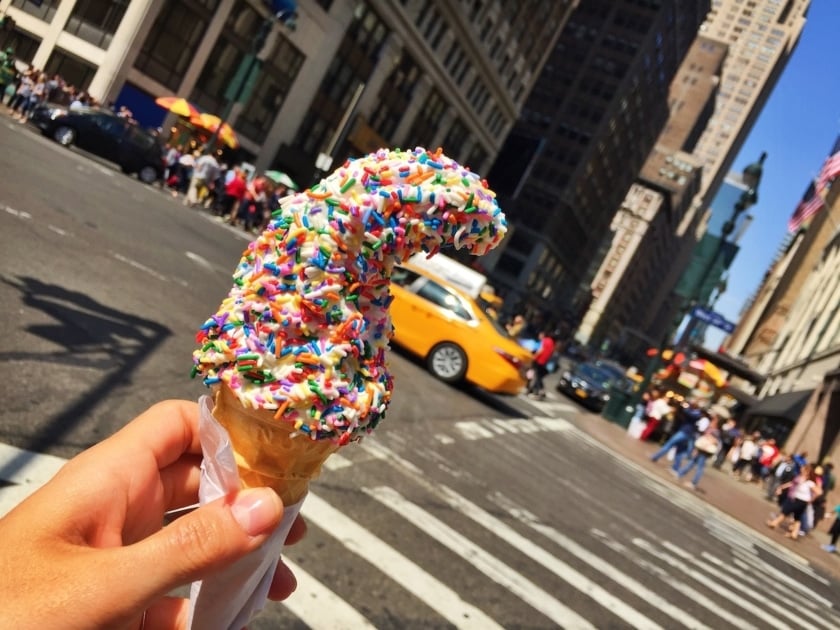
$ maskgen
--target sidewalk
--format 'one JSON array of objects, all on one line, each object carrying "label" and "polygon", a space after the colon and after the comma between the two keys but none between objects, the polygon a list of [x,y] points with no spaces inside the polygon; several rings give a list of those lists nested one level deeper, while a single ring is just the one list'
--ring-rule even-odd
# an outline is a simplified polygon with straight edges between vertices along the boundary
[{"label": "sidewalk", "polygon": [[[840,579],[840,554],[830,554],[822,549],[821,545],[829,542],[827,531],[834,518],[830,511],[838,501],[838,496],[829,497],[829,516],[818,525],[816,530],[796,541],[788,539],[780,529],[773,531],[767,528],[765,523],[771,513],[778,511],[778,505],[765,498],[762,487],[758,484],[739,481],[730,474],[726,463],[722,472],[708,465],[696,491],[682,485],[684,480],[677,480],[669,471],[671,463],[664,458],[655,463],[650,461],[650,457],[659,447],[658,443],[645,442],[629,437],[625,429],[597,414],[580,411],[575,420],[577,426],[605,446],[662,480],[698,497],[714,507],[755,530],[760,535],[807,560],[812,566],[836,579]],[[565,400],[564,396],[552,390],[552,399]]]}]

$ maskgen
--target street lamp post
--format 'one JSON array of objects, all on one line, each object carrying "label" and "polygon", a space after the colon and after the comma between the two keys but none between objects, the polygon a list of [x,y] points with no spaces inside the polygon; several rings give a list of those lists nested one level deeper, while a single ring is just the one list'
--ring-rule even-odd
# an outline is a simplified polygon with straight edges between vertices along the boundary
[{"label": "street lamp post", "polygon": [[[703,296],[703,291],[709,281],[709,277],[715,270],[719,259],[736,227],[739,217],[749,208],[755,205],[759,199],[757,190],[763,173],[763,165],[768,154],[763,151],[758,161],[747,166],[742,173],[742,180],[747,188],[741,194],[733,207],[731,217],[722,225],[721,234],[712,256],[710,256],[703,271],[694,287],[688,303],[689,308],[700,303],[710,296]],[[690,344],[697,324],[695,318],[691,316],[680,339],[679,345],[684,348]]]}]

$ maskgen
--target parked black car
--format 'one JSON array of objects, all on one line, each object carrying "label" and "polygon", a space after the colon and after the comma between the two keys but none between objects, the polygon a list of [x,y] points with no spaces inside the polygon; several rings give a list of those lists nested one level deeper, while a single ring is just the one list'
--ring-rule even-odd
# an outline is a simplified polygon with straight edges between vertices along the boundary
[{"label": "parked black car", "polygon": [[164,170],[164,149],[158,138],[150,132],[107,110],[87,107],[71,110],[65,107],[47,103],[37,106],[32,113],[31,122],[40,129],[43,135],[50,137],[63,146],[74,145],[84,150],[117,164],[125,173],[136,174],[140,180],[146,183],[152,183],[161,178]]},{"label": "parked black car", "polygon": [[587,408],[600,412],[604,407],[609,399],[611,385],[616,380],[616,376],[613,372],[598,366],[594,363],[584,362],[576,365],[570,370],[561,373],[556,389],[576,399]]}]

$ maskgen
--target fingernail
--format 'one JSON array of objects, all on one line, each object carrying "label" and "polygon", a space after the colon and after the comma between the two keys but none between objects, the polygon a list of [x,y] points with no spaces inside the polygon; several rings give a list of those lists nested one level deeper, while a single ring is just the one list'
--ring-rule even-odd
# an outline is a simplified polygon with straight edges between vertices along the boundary
[{"label": "fingernail", "polygon": [[277,494],[272,490],[264,488],[242,490],[231,505],[231,511],[234,518],[249,536],[257,536],[276,526],[280,519],[282,512],[282,504]]}]

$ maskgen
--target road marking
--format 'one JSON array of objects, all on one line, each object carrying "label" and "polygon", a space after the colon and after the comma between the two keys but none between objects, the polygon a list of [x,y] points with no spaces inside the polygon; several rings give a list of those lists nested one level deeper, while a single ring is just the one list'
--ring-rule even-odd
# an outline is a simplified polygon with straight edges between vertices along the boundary
[{"label": "road marking", "polygon": [[501,630],[501,626],[479,609],[464,601],[457,592],[451,589],[389,545],[311,492],[302,506],[302,513],[307,520],[320,528],[325,533],[335,538],[348,550],[360,556],[363,561],[371,564],[458,628],[481,630],[485,629],[496,629]]},{"label": "road marking", "polygon": [[0,518],[35,491],[48,480],[65,464],[66,460],[58,457],[37,453],[0,443],[0,480],[16,484],[6,487],[0,487]]},{"label": "road marking", "polygon": [[17,484],[32,484],[38,486],[42,485],[51,478],[68,461],[59,457],[34,452],[22,449],[6,444],[0,443],[0,480],[6,481]]},{"label": "road marking", "polygon": [[148,267],[138,262],[128,258],[116,252],[110,252],[113,258],[130,266],[138,270],[142,271],[163,282],[168,282],[167,277]]},{"label": "road marking", "polygon": [[338,453],[334,453],[326,459],[322,465],[322,468],[331,471],[349,467],[353,465],[353,462],[346,457]]},{"label": "road marking", "polygon": [[[515,519],[538,532],[577,558],[670,617],[687,628],[708,630],[708,626],[693,617],[681,608],[672,604],[660,595],[619,570],[611,563],[598,556],[550,526],[541,523],[535,515],[520,507],[499,493],[495,493],[490,499]],[[622,613],[616,612],[624,619],[635,624],[639,622],[626,617]]]},{"label": "road marking", "polygon": [[[594,628],[592,624],[535,584],[438,519],[407,500],[395,490],[387,487],[363,488],[364,492],[420,529],[433,540],[441,544],[473,566],[486,576],[503,587],[560,626],[579,629]],[[651,622],[652,625],[638,627],[659,628]],[[586,588],[585,593],[590,594]]]},{"label": "road marking", "polygon": [[283,557],[282,562],[288,566],[294,573],[297,583],[297,587],[293,595],[282,603],[306,625],[313,630],[363,630],[376,628],[373,624],[328,588],[319,582],[299,565],[293,562],[287,557]]},{"label": "road marking", "polygon": [[205,258],[195,253],[186,250],[185,254],[187,258],[194,262],[199,266],[209,271],[216,272],[217,270],[213,264]]},{"label": "road marking", "polygon": [[61,236],[68,236],[70,233],[58,227],[48,223],[47,227],[48,229]]},{"label": "road marking", "polygon": [[[682,558],[685,563],[692,564],[701,570],[711,575],[718,584],[723,583],[729,585],[731,590],[740,592],[746,597],[756,597],[756,593],[751,589],[746,588],[738,581],[718,569],[723,563],[708,552],[700,555],[707,561],[702,561],[697,556],[688,552],[668,541],[663,541],[662,546],[676,556]],[[801,620],[798,615],[798,611],[792,612],[777,604],[770,597],[761,597],[761,605],[765,608],[775,611],[778,616],[785,617],[797,624]]]},{"label": "road marking", "polygon": [[437,433],[432,437],[440,443],[444,445],[449,445],[455,443],[455,439],[445,434],[441,433]]},{"label": "road marking", "polygon": [[785,630],[789,628],[788,624],[780,622],[775,616],[769,614],[761,607],[755,605],[738,595],[733,594],[730,589],[721,586],[704,574],[687,567],[685,560],[676,560],[669,555],[654,547],[655,546],[642,538],[633,538],[633,544],[679,571],[683,574],[694,579],[723,598],[733,603],[740,608],[763,620],[767,625],[781,630]]},{"label": "road marking", "polygon": [[[811,596],[810,589],[801,584],[799,580],[785,573],[774,567],[767,565],[766,570],[773,575],[775,579],[783,582],[791,588],[798,590],[807,595]],[[734,550],[735,555],[751,565],[760,567],[764,565],[762,561],[750,555],[742,553],[738,550]],[[806,571],[797,565],[793,565],[798,569],[802,570],[808,574],[808,576],[828,586],[832,583],[816,574],[812,574],[810,571]],[[828,600],[821,598],[826,606],[834,607],[833,604]]]},{"label": "road marking", "polygon": [[499,435],[508,433],[515,434],[527,434],[539,432],[560,432],[568,430],[574,426],[568,421],[561,418],[537,417],[522,419],[502,419],[498,418],[474,421],[455,422],[454,427],[460,434],[462,438],[470,441],[493,438]]},{"label": "road marking", "polygon": [[31,219],[32,215],[25,211],[19,211],[11,207],[6,205],[4,208],[7,213],[13,216],[23,219]]},{"label": "road marking", "polygon": [[[721,560],[710,553],[705,551],[700,554],[703,559],[729,575],[729,579],[735,581],[740,585],[738,589],[743,590],[750,594],[759,592],[762,588],[770,593],[770,597],[766,596],[762,600],[771,603],[777,601],[782,601],[792,610],[796,610],[796,615],[804,615],[811,618],[813,624],[825,627],[829,630],[834,630],[840,626],[836,618],[832,623],[825,619],[826,613],[821,606],[819,614],[806,608],[816,606],[816,602],[799,593],[793,593],[779,584],[769,580],[762,584],[757,578],[762,573],[750,567],[747,572],[739,571],[734,562],[729,564]],[[802,621],[797,617],[793,620],[798,623]],[[746,584],[752,585],[749,589],[744,588]],[[789,613],[783,613],[786,617]]]},{"label": "road marking", "polygon": [[719,602],[713,600],[669,573],[646,558],[641,557],[630,548],[617,541],[601,530],[593,529],[589,531],[606,546],[649,573],[653,574],[670,588],[688,597],[691,601],[724,620],[728,627],[732,626],[741,630],[758,630],[755,626],[723,609]]},{"label": "road marking", "polygon": [[[449,506],[501,538],[510,545],[601,605],[623,619],[630,621],[634,627],[645,628],[659,628],[657,624],[640,613],[567,564],[563,562],[500,520],[444,485],[436,485],[436,491]],[[608,570],[612,576],[613,567],[609,565]]]}]

